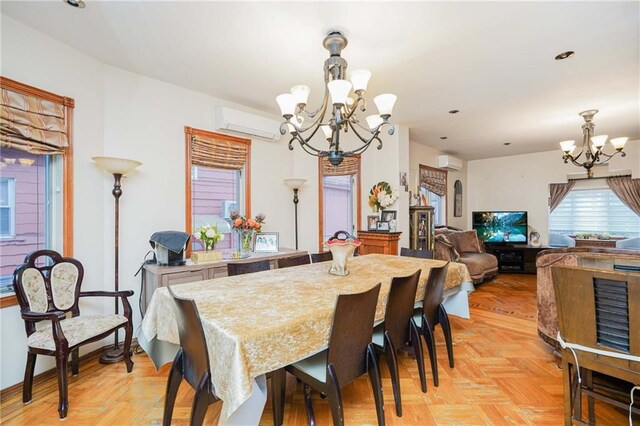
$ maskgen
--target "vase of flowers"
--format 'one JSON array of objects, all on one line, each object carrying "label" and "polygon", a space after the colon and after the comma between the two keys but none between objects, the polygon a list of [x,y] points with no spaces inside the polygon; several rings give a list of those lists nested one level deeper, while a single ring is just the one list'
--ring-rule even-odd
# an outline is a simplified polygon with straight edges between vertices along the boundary
[{"label": "vase of flowers", "polygon": [[196,264],[216,261],[222,259],[222,253],[215,250],[215,245],[219,242],[224,240],[224,234],[219,233],[217,225],[203,225],[198,228],[195,233],[194,236],[202,242],[205,250],[200,252],[196,251],[192,252],[191,259]]},{"label": "vase of flowers", "polygon": [[368,204],[376,213],[390,206],[397,200],[398,196],[397,191],[392,189],[390,184],[384,181],[380,181],[372,187],[370,191]]},{"label": "vase of flowers", "polygon": [[263,224],[266,217],[264,214],[260,213],[253,218],[248,219],[244,216],[240,215],[236,209],[231,212],[232,228],[240,235],[240,252],[244,254],[252,253],[255,234],[260,233]]}]

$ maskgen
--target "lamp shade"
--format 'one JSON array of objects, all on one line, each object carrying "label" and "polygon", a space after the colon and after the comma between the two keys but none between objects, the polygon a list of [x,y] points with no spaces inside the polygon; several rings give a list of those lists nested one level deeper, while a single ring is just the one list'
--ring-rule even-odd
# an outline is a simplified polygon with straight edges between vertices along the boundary
[{"label": "lamp shade", "polygon": [[336,79],[328,82],[327,85],[329,91],[331,95],[332,103],[334,105],[338,104],[342,105],[346,104],[349,93],[352,87],[351,83],[349,81]]},{"label": "lamp shade", "polygon": [[382,116],[387,115],[391,116],[393,108],[397,98],[394,94],[382,94],[374,97],[374,103],[375,103],[379,113]]},{"label": "lamp shade", "polygon": [[608,135],[600,135],[598,136],[592,136],[591,140],[593,147],[597,149],[601,149],[605,144],[608,138]]},{"label": "lamp shade", "polygon": [[284,183],[286,183],[290,188],[294,189],[298,189],[304,185],[307,180],[305,179],[294,178],[284,179]]},{"label": "lamp shade", "polygon": [[293,115],[295,111],[297,105],[296,98],[293,94],[289,93],[285,93],[277,96],[276,100],[281,110],[281,115],[286,116]]},{"label": "lamp shade", "polygon": [[322,130],[326,139],[329,140],[333,139],[332,138],[333,132],[330,126],[328,125],[321,125],[320,127]]},{"label": "lamp shade", "polygon": [[301,104],[306,105],[310,91],[309,87],[305,85],[294,85],[290,90],[295,99],[296,104]]},{"label": "lamp shade", "polygon": [[620,137],[618,138],[612,138],[610,141],[613,146],[616,150],[622,150],[624,147],[628,139],[628,137]]},{"label": "lamp shade", "polygon": [[134,160],[112,157],[92,157],[92,160],[96,162],[100,167],[113,174],[119,174],[124,175],[131,172],[136,168],[143,164],[142,163]]},{"label": "lamp shade", "polygon": [[575,147],[575,141],[573,140],[566,140],[568,141],[563,141],[559,143],[563,152],[568,153],[570,153]]},{"label": "lamp shade", "polygon": [[363,69],[359,69],[351,72],[351,81],[353,85],[353,90],[357,92],[358,90],[366,91],[368,83],[371,77],[371,72],[367,70]]},{"label": "lamp shade", "polygon": [[376,128],[382,123],[383,123],[383,119],[378,115],[370,115],[365,118],[370,129],[372,130]]}]

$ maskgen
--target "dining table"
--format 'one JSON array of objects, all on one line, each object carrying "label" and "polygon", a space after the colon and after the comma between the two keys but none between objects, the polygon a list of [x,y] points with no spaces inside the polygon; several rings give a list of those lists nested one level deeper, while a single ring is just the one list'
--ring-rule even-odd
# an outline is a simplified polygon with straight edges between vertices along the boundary
[{"label": "dining table", "polygon": [[[416,296],[417,307],[423,299],[427,277],[431,268],[444,265],[445,261],[377,254],[348,258],[348,276],[329,275],[331,261],[170,286],[177,297],[193,299],[197,307],[206,339],[213,384],[217,395],[223,402],[218,424],[247,425],[258,424],[266,401],[266,374],[313,355],[327,348],[337,298],[339,294],[361,293],[381,282],[375,317],[376,323],[382,323],[392,279],[422,271]],[[138,335],[138,341],[158,368],[174,359],[180,345],[173,301],[166,287],[155,289]],[[451,262],[449,266],[445,286],[445,294],[460,287],[472,292],[471,278],[465,265]]]}]

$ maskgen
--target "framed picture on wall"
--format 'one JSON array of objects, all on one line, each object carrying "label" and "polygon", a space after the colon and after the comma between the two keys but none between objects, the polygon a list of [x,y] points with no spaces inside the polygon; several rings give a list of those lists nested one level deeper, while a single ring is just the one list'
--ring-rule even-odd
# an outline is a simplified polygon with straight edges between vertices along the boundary
[{"label": "framed picture on wall", "polygon": [[279,250],[279,233],[275,232],[263,232],[255,235],[255,239],[254,252],[277,253]]},{"label": "framed picture on wall", "polygon": [[380,218],[376,215],[368,215],[367,218],[367,222],[368,226],[367,229],[371,231],[373,231],[377,230],[377,223],[379,219]]}]

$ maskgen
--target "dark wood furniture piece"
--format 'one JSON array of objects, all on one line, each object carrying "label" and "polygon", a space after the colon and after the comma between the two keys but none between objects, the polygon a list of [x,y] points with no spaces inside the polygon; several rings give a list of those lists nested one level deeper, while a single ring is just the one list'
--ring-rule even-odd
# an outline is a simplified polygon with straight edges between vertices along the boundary
[{"label": "dark wood furniture piece", "polygon": [[[191,282],[208,280],[227,276],[227,264],[244,262],[247,259],[237,260],[224,260],[200,264],[193,264],[190,260],[184,266],[159,266],[155,264],[146,264],[143,266],[142,305],[142,313],[146,312],[146,308],[150,302],[153,294],[156,288]],[[275,269],[278,267],[277,260],[283,258],[305,254],[308,252],[284,248],[281,248],[278,253],[253,253],[249,260],[268,259],[271,265],[271,269]]]},{"label": "dark wood furniture piece", "polygon": [[[595,388],[593,377],[598,373],[625,381],[636,386],[640,386],[640,372],[639,363],[629,358],[640,356],[640,341],[637,337],[637,325],[640,321],[640,304],[636,303],[640,298],[640,274],[636,273],[565,266],[551,267],[557,307],[559,333],[567,349],[562,350],[563,387],[564,393],[565,425],[577,424],[595,424],[595,413],[594,398],[629,411],[629,391],[616,393],[601,383]],[[587,395],[589,423],[582,422],[582,393]],[[632,410],[636,415],[640,414],[637,403]],[[625,396],[626,401],[619,400],[619,396]]]},{"label": "dark wood furniture piece", "polygon": [[[311,387],[327,396],[331,410],[334,425],[344,425],[344,419],[341,389],[357,378],[368,372],[373,390],[376,406],[378,424],[384,426],[385,422],[381,382],[377,356],[372,341],[373,324],[380,284],[363,293],[338,295],[328,349],[286,367],[286,371],[292,374],[304,383],[305,403],[309,424],[315,425],[311,396]],[[284,411],[284,383],[285,369],[279,369],[272,374],[272,385],[274,424],[281,425]]]},{"label": "dark wood furniture piece", "polygon": [[284,268],[303,265],[310,264],[310,258],[308,254],[303,254],[305,255],[301,255],[284,258],[278,259],[278,268]]},{"label": "dark wood furniture piece", "polygon": [[577,238],[574,236],[569,236],[576,241],[575,247],[588,247],[611,248],[616,248],[616,242],[624,239],[627,237],[612,237],[609,239],[597,239],[581,238]]},{"label": "dark wood furniture piece", "polygon": [[231,263],[227,265],[227,272],[228,276],[233,276],[246,274],[269,270],[270,270],[270,260],[256,260],[254,261],[238,263]]},{"label": "dark wood furniture piece", "polygon": [[402,247],[400,251],[400,256],[412,257],[419,258],[433,259],[434,252],[431,250],[416,250],[408,248]]},{"label": "dark wood furniture piece", "polygon": [[454,368],[454,361],[451,331],[448,315],[443,305],[443,294],[446,275],[449,263],[439,267],[435,267],[431,268],[425,289],[422,309],[415,309],[413,318],[420,332],[423,336],[427,345],[434,383],[435,387],[439,386],[436,348],[434,332],[436,325],[441,324],[445,338],[450,368]]},{"label": "dark wood furniture piece", "polygon": [[417,288],[421,270],[417,270],[413,275],[402,277],[396,277],[392,281],[385,312],[385,321],[374,328],[372,339],[376,350],[384,354],[389,368],[394,396],[397,417],[402,417],[401,389],[396,351],[410,343],[416,358],[423,393],[427,391],[422,346],[418,328],[413,319],[414,306]]},{"label": "dark wood furniture piece", "polygon": [[410,244],[410,248],[416,250],[435,250],[434,233],[434,206],[414,206],[409,208],[409,214]]},{"label": "dark wood furniture piece", "polygon": [[545,246],[536,247],[527,245],[495,245],[487,244],[485,247],[487,252],[494,255],[498,260],[498,271],[502,273],[514,273],[537,274],[536,261],[537,253],[550,248]]},{"label": "dark wood furniture piece", "polygon": [[316,263],[330,261],[333,259],[332,254],[330,251],[326,251],[328,252],[314,253],[310,255],[312,263]]},{"label": "dark wood furniture piece", "polygon": [[398,253],[398,242],[400,238],[401,232],[369,231],[359,230],[357,233],[357,237],[362,244],[358,248],[358,255],[364,255],[373,253],[397,255]]},{"label": "dark wood furniture piece", "polygon": [[177,297],[169,286],[168,290],[172,297],[175,304],[175,310],[180,342],[180,348],[174,359],[173,364],[168,377],[163,418],[163,426],[170,426],[176,397],[181,382],[184,378],[195,392],[190,419],[190,426],[202,425],[209,404],[219,401],[212,383],[209,358],[205,336],[197,307],[193,300]]},{"label": "dark wood furniture piece", "polygon": [[[13,283],[26,329],[28,349],[23,388],[23,402],[28,403],[32,398],[32,388],[34,372],[37,355],[55,356],[59,396],[58,411],[61,419],[66,418],[68,409],[67,366],[70,353],[72,357],[71,371],[74,376],[78,374],[78,354],[80,346],[102,340],[121,328],[125,328],[124,356],[127,372],[131,372],[133,367],[130,348],[133,332],[131,314],[132,310],[127,298],[134,294],[131,290],[114,292],[96,291],[80,292],[84,274],[83,265],[75,258],[64,257],[52,250],[39,250],[25,256],[25,263],[17,268],[13,276]],[[79,304],[79,297],[107,297],[120,298],[123,305],[123,315],[93,315],[85,317],[80,315]],[[41,321],[51,321],[51,327],[37,330],[35,324]],[[70,311],[71,317],[65,317]]]}]

